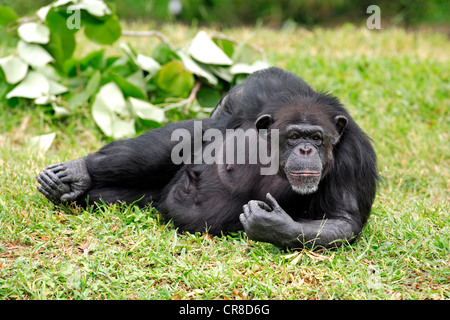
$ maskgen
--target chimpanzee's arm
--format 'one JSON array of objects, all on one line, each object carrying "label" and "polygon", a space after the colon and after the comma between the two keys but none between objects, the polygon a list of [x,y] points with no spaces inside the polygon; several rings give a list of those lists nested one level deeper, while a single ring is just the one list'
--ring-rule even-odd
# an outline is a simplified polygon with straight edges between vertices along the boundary
[{"label": "chimpanzee's arm", "polygon": [[319,247],[331,248],[339,246],[347,241],[351,242],[358,235],[361,230],[357,223],[352,221],[351,219],[335,218],[320,220],[309,220],[295,221],[282,209],[271,195],[267,193],[267,202],[270,206],[261,201],[251,201],[243,207],[244,213],[240,215],[240,219],[249,238],[256,241],[268,242],[276,245],[282,248]]},{"label": "chimpanzee's arm", "polygon": [[207,129],[210,119],[203,120],[188,120],[175,123],[150,131],[138,137],[131,139],[115,141],[105,146],[98,151],[83,158],[49,166],[37,177],[39,184],[38,190],[54,203],[58,203],[62,201],[73,201],[83,196],[90,188],[109,187],[129,187],[138,188],[142,186],[149,188],[164,185],[164,180],[170,179],[178,168],[179,165],[173,163],[171,156],[172,147],[180,142],[171,141],[172,132],[177,129],[186,129],[194,139],[194,121],[202,121],[202,129]]}]

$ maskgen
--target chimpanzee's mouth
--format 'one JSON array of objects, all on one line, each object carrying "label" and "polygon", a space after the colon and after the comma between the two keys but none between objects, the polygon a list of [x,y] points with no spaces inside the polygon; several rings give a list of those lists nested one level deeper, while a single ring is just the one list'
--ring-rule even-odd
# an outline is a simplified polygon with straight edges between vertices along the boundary
[{"label": "chimpanzee's mouth", "polygon": [[290,171],[286,170],[286,175],[289,182],[294,191],[302,195],[314,193],[318,190],[318,186],[321,179],[321,172],[316,170],[306,170]]},{"label": "chimpanzee's mouth", "polygon": [[299,194],[303,195],[310,194],[316,192],[319,188],[319,184],[322,173],[319,171],[308,170],[292,171],[286,171],[286,175],[291,186],[294,191]]},{"label": "chimpanzee's mouth", "polygon": [[310,171],[304,170],[302,171],[290,171],[286,172],[289,173],[287,174],[293,177],[319,177],[321,176],[321,172],[317,171]]}]

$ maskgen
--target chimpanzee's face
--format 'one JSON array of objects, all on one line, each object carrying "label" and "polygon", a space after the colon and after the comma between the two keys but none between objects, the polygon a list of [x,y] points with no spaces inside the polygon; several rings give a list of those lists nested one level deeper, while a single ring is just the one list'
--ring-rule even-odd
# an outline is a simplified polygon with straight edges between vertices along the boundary
[{"label": "chimpanzee's face", "polygon": [[326,114],[313,113],[314,117],[309,116],[311,113],[306,111],[313,109],[310,105],[305,112],[298,106],[293,106],[291,113],[279,119],[274,119],[269,115],[261,116],[257,121],[257,125],[263,123],[266,125],[271,122],[270,128],[279,130],[280,137],[279,142],[280,168],[279,173],[287,178],[294,191],[300,194],[310,194],[316,192],[321,180],[325,175],[329,166],[333,160],[333,147],[338,141],[347,123],[347,119],[343,116],[336,116],[330,120]]},{"label": "chimpanzee's face", "polygon": [[321,179],[324,166],[327,161],[326,153],[327,149],[330,144],[327,140],[323,128],[317,125],[303,124],[291,124],[284,128],[280,135],[280,168],[286,176],[294,191],[303,194],[308,194],[316,192]]}]

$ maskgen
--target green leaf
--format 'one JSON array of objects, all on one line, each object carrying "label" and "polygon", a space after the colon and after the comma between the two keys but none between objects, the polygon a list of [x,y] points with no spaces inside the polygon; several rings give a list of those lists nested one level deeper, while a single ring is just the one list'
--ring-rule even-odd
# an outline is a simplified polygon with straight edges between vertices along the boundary
[{"label": "green leaf", "polygon": [[47,78],[39,72],[34,71],[30,71],[23,81],[18,85],[11,91],[6,95],[6,98],[9,99],[13,97],[38,98],[44,96],[48,96],[49,94],[50,85]]},{"label": "green leaf", "polygon": [[217,66],[210,65],[209,67],[208,65],[208,69],[215,74],[215,75],[229,83],[231,83],[232,82],[234,77],[232,73],[231,74],[230,69],[229,67],[225,67]]},{"label": "green leaf", "polygon": [[146,81],[142,70],[139,70],[127,77],[126,78],[127,81],[139,88],[142,92],[146,93]]},{"label": "green leaf", "polygon": [[123,93],[126,97],[130,96],[138,98],[145,99],[147,98],[146,94],[142,91],[142,89],[129,81],[127,79],[116,73],[111,73],[110,75],[110,79],[111,79],[119,86]]},{"label": "green leaf", "polygon": [[229,57],[231,58],[233,55],[236,43],[231,40],[222,38],[213,38],[214,43]]},{"label": "green leaf", "polygon": [[[67,25],[67,20],[70,15],[65,12],[67,11],[52,7],[48,12],[45,19],[51,31],[49,43],[45,47],[55,59],[55,65],[58,70],[65,73],[65,64],[67,60],[71,58],[75,50],[76,45],[75,38],[75,33],[79,30],[75,29],[69,29]],[[57,4],[53,4],[53,6],[57,6]]]},{"label": "green leaf", "polygon": [[21,39],[18,43],[17,48],[19,56],[27,63],[33,67],[37,67],[42,66],[54,60],[52,56],[43,48],[40,45],[27,43]]},{"label": "green leaf", "polygon": [[36,43],[45,44],[49,42],[50,36],[50,32],[49,28],[41,23],[30,22],[22,25],[18,28],[18,33],[21,39],[27,42],[32,43]]},{"label": "green leaf", "polygon": [[83,90],[83,91],[73,94],[68,100],[68,102],[72,109],[80,106],[86,103],[97,90],[100,84],[101,74],[98,70],[94,72],[94,73],[89,79],[89,80]]},{"label": "green leaf", "polygon": [[167,43],[162,42],[153,50],[152,54],[152,58],[153,58],[161,65],[167,64],[170,61],[174,59],[178,59],[178,55],[173,51]]},{"label": "green leaf", "polygon": [[94,51],[87,55],[79,61],[80,65],[82,69],[83,70],[89,66],[90,66],[95,69],[104,69],[106,65],[106,61],[104,53],[105,53],[105,49],[99,49],[101,50]]},{"label": "green leaf", "polygon": [[0,65],[2,68],[6,78],[6,81],[11,84],[15,84],[24,79],[28,71],[28,64],[24,63],[23,60],[17,57],[11,55],[0,59]]},{"label": "green leaf", "polygon": [[155,121],[159,123],[163,122],[165,119],[165,113],[162,109],[157,107],[146,101],[141,100],[133,98],[134,97],[129,97],[128,100],[130,102],[131,108],[136,115],[140,118],[146,120],[150,120]]},{"label": "green leaf", "polygon": [[195,80],[192,74],[184,69],[183,64],[179,61],[172,61],[161,67],[161,68],[155,76],[157,86],[164,91],[172,94],[176,97],[187,97],[195,83]]},{"label": "green leaf", "polygon": [[258,60],[262,60],[262,55],[259,51],[252,47],[248,45],[247,45],[245,41],[243,41],[236,47],[234,52],[233,53],[232,60],[236,63],[241,63],[250,64]]},{"label": "green leaf", "polygon": [[105,49],[99,49],[101,50],[94,51],[89,54],[81,59],[74,59],[76,58],[68,59],[65,63],[65,68],[67,76],[76,76],[78,71],[84,72],[88,67],[92,67],[93,69],[100,70],[104,70],[107,64],[107,60],[104,54]]},{"label": "green leaf", "polygon": [[111,82],[103,86],[102,86],[96,96],[92,106],[92,115],[96,123],[105,134],[116,139],[129,137],[135,134],[134,119],[132,119],[128,108],[126,102],[120,89],[114,82]]},{"label": "green leaf", "polygon": [[[104,78],[109,79],[109,75],[113,73],[121,74],[124,78],[128,76],[136,70],[136,65],[132,62],[128,56],[123,56],[119,58],[114,60],[103,72]],[[108,66],[108,62],[107,60],[107,64]]]},{"label": "green leaf", "polygon": [[201,107],[206,108],[214,108],[217,104],[221,98],[221,94],[218,91],[211,88],[210,87],[202,86],[199,91],[198,91],[196,96],[197,100]]},{"label": "green leaf", "polygon": [[17,20],[19,18],[17,14],[11,8],[3,6],[0,6],[0,24],[1,26],[5,26],[12,22]]},{"label": "green leaf", "polygon": [[115,15],[111,15],[105,20],[96,22],[88,20],[84,21],[85,29],[84,31],[88,39],[89,39],[100,44],[111,44],[115,42],[121,35],[121,29],[120,24],[118,19]]},{"label": "green leaf", "polygon": [[122,43],[120,45],[121,49],[125,52],[130,59],[130,60],[134,62],[135,65],[146,71],[152,76],[161,68],[161,65],[154,59],[150,57],[140,54],[136,54],[136,53],[128,44]]},{"label": "green leaf", "polygon": [[51,32],[51,34],[56,34],[60,35],[62,34],[66,35],[68,34],[72,34],[72,35],[78,31],[78,29],[69,29],[67,26],[67,20],[70,15],[65,12],[67,11],[58,10],[54,8],[51,8],[46,15],[45,19]]},{"label": "green leaf", "polygon": [[230,65],[234,62],[208,37],[205,31],[200,31],[195,37],[192,42],[187,52],[196,60],[205,64],[222,65]]},{"label": "green leaf", "polygon": [[55,59],[55,65],[58,70],[65,72],[65,61],[70,58],[71,58],[75,50],[75,46],[76,46],[74,34],[58,34],[52,32],[50,36],[50,41],[45,47]]},{"label": "green leaf", "polygon": [[202,65],[198,63],[191,58],[186,54],[180,50],[178,51],[177,52],[178,56],[180,57],[185,68],[194,74],[195,74],[206,79],[211,85],[217,85],[218,81],[217,77],[208,70]]}]

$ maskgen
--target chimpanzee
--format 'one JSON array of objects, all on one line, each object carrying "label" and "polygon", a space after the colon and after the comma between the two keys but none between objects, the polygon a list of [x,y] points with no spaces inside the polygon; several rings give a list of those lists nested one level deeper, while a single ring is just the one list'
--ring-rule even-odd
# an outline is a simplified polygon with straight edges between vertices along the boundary
[{"label": "chimpanzee", "polygon": [[[360,233],[369,216],[376,191],[377,178],[376,156],[369,139],[353,120],[338,99],[327,93],[318,93],[300,78],[291,73],[273,67],[253,73],[243,84],[235,86],[221,100],[208,118],[200,120],[187,120],[166,125],[135,138],[112,142],[94,153],[82,158],[49,166],[37,177],[39,183],[38,190],[54,203],[74,202],[85,207],[103,201],[107,203],[124,202],[141,206],[153,205],[166,220],[171,220],[180,231],[205,232],[215,235],[244,230],[250,239],[274,244],[282,248],[330,248],[353,242]],[[265,142],[268,159],[276,163],[275,171],[263,173],[263,169],[270,169],[261,155],[254,162],[250,161],[255,152],[247,152],[252,145],[264,146]],[[245,145],[236,146],[237,135],[229,137],[228,132],[244,132]],[[235,160],[244,153],[241,162]]]}]

